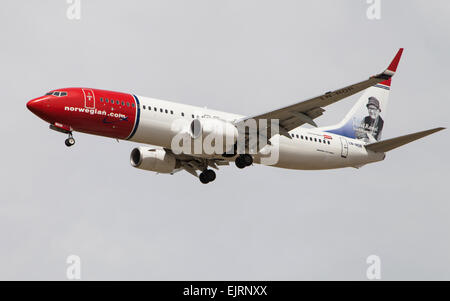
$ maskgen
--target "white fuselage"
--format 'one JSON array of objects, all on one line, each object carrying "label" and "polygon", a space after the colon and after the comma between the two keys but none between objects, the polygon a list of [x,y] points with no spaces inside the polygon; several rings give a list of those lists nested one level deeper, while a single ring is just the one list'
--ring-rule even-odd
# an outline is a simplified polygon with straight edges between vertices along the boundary
[{"label": "white fuselage", "polygon": [[[272,145],[266,147],[277,147],[279,152],[277,162],[270,166],[289,169],[309,170],[332,169],[348,167],[360,167],[366,164],[383,160],[386,154],[367,151],[362,141],[345,137],[331,133],[325,132],[312,128],[297,128],[289,132],[291,139],[284,136],[277,135],[270,140]],[[194,118],[211,117],[217,117],[229,121],[233,121],[243,118],[244,116],[188,105],[146,97],[137,96],[140,103],[138,112],[139,116],[139,125],[131,141],[158,146],[170,149],[172,139],[178,132],[172,129],[175,120],[185,120],[186,124],[190,123]],[[255,163],[261,163],[258,153],[255,157]]]}]

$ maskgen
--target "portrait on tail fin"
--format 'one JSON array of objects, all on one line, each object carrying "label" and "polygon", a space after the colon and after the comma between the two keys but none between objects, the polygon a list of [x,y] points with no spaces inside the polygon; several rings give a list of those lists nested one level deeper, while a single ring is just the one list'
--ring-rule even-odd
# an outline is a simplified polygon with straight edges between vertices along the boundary
[{"label": "portrait on tail fin", "polygon": [[370,141],[370,134],[378,142],[381,138],[381,133],[383,128],[384,122],[380,114],[381,114],[380,101],[375,97],[371,96],[368,100],[366,107],[368,111],[368,115],[358,124],[354,124],[355,126],[355,135],[357,139],[363,140],[366,142]]}]

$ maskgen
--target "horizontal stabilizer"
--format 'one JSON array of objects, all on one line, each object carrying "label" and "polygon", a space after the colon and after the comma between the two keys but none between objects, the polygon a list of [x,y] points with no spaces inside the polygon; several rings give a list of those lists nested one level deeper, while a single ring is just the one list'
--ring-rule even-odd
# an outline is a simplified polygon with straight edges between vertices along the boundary
[{"label": "horizontal stabilizer", "polygon": [[385,140],[378,142],[366,145],[366,149],[376,152],[386,152],[394,149],[414,141],[429,135],[435,133],[444,129],[446,129],[442,127],[437,128],[402,136]]}]

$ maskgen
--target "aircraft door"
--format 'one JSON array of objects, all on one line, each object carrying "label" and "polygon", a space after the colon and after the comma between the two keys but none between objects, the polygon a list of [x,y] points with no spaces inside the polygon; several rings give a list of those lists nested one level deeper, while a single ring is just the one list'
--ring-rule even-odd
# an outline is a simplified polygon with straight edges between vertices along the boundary
[{"label": "aircraft door", "polygon": [[85,103],[85,108],[89,108],[94,109],[95,107],[95,97],[94,93],[92,89],[81,89],[83,90]]},{"label": "aircraft door", "polygon": [[343,158],[347,158],[348,154],[348,142],[344,137],[340,137],[341,143],[341,157]]}]

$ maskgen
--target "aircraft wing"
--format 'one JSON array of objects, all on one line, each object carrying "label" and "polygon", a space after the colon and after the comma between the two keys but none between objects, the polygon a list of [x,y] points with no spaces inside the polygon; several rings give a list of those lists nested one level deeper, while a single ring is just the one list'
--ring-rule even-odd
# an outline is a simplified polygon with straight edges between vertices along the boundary
[{"label": "aircraft wing", "polygon": [[[235,122],[236,126],[250,119],[256,120],[258,125],[260,120],[267,120],[268,130],[270,127],[270,120],[277,119],[279,120],[279,134],[291,138],[287,132],[306,123],[317,127],[314,119],[322,115],[325,107],[377,84],[390,79],[394,75],[404,48],[401,48],[387,69],[381,73],[373,76],[368,79],[337,90],[328,92],[324,94],[295,104],[272,111],[259,115],[244,118]],[[269,139],[271,136],[269,129],[267,132]]]}]

